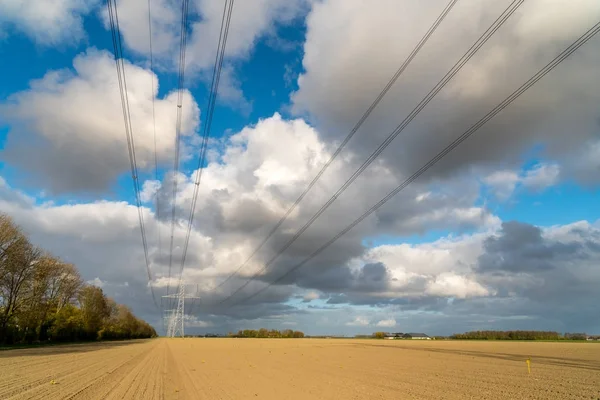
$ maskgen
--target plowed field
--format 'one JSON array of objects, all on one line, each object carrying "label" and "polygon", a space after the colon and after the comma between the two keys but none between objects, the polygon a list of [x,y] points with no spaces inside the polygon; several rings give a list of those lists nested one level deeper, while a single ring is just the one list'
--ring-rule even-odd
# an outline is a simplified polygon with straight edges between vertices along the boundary
[{"label": "plowed field", "polygon": [[[64,346],[0,352],[0,399],[275,399],[561,399],[600,399],[600,344],[565,343],[483,342],[285,339],[157,339],[145,341]],[[530,357],[532,370],[529,375],[526,362]]]}]

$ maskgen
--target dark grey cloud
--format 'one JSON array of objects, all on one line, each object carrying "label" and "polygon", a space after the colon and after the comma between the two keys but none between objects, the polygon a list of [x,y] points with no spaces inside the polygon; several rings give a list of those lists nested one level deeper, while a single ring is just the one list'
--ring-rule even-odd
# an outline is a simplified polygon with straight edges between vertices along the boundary
[{"label": "dark grey cloud", "polygon": [[594,310],[590,305],[598,302],[597,288],[600,281],[600,271],[597,267],[600,256],[598,249],[600,229],[586,223],[577,223],[567,227],[542,229],[525,223],[512,221],[503,223],[502,229],[497,236],[492,236],[483,241],[484,252],[479,258],[477,267],[482,281],[497,288],[497,295],[493,298],[486,299],[457,300],[455,304],[461,309],[475,309],[478,304],[486,304],[486,309],[481,310],[482,315],[486,312],[506,319],[506,325],[515,316],[522,316],[521,326],[527,322],[532,326],[538,326],[542,323],[560,330],[570,330],[597,331],[600,327],[594,320]]},{"label": "dark grey cloud", "polygon": [[[307,40],[304,45],[303,72],[298,79],[299,89],[292,96],[293,110],[300,115],[308,115],[328,141],[339,141],[359,119],[445,5],[442,1],[428,2],[426,6],[400,2],[380,8],[356,7],[350,13],[343,2],[326,1],[310,13],[307,19]],[[540,0],[524,4],[380,156],[387,166],[403,177],[410,175],[499,103],[596,22],[600,14],[600,8],[593,0],[577,0],[577,5],[556,3],[551,6]],[[423,176],[422,181],[443,179],[467,172],[474,167],[495,169],[500,165],[521,166],[523,153],[543,143],[539,156],[554,159],[569,165],[562,177],[584,178],[585,171],[597,171],[598,165],[589,149],[598,141],[598,84],[600,76],[597,68],[600,40],[595,38],[582,47],[558,68],[551,73]],[[349,144],[349,148],[363,159],[383,141],[507,6],[509,1],[489,2],[464,1],[455,7]],[[340,28],[331,32],[331,23]],[[381,27],[381,20],[390,20]],[[350,33],[354,40],[346,40]]]},{"label": "dark grey cloud", "polygon": [[[210,308],[206,310],[206,312],[218,318],[226,317],[234,320],[252,320],[268,318],[284,314],[287,315],[295,315],[304,312],[292,306],[273,301],[271,302],[267,302],[242,304],[229,308],[224,309],[220,312],[218,308]],[[202,307],[199,307],[193,311],[195,315],[202,316],[205,311]]]},{"label": "dark grey cloud", "polygon": [[[547,329],[551,330],[597,332],[600,328],[594,316],[597,312],[594,306],[598,300],[597,288],[600,283],[600,271],[597,267],[600,256],[597,250],[600,239],[598,227],[582,222],[562,227],[542,228],[521,222],[511,221],[504,223],[498,233],[482,238],[481,243],[482,254],[476,261],[474,269],[479,281],[495,292],[492,296],[460,298],[423,295],[427,282],[424,278],[416,279],[406,287],[405,295],[382,297],[381,291],[373,293],[357,291],[356,281],[344,292],[337,291],[328,293],[325,308],[360,305],[388,311],[401,326],[408,317],[425,330],[446,334],[473,329]],[[369,264],[365,270],[367,275],[382,278],[384,270],[381,265]]]},{"label": "dark grey cloud", "polygon": [[317,268],[311,268],[304,271],[298,270],[294,273],[290,275],[289,281],[294,283],[301,287],[309,289],[315,289],[325,291],[343,291],[348,289],[352,284],[354,278],[349,268],[345,266],[330,266],[319,262]]},{"label": "dark grey cloud", "polygon": [[521,272],[532,273],[547,271],[557,268],[557,264],[583,257],[582,250],[585,244],[580,242],[554,242],[543,238],[541,228],[529,224],[516,221],[502,222],[502,228],[498,236],[492,236],[486,239],[484,243],[485,253],[479,257],[478,270],[482,272],[502,272],[517,273]]},{"label": "dark grey cloud", "polygon": [[[329,296],[326,302],[329,304],[341,304],[371,306],[393,306],[399,310],[437,310],[440,300],[443,304],[447,299],[434,296],[424,295],[427,279],[423,277],[417,277],[412,279],[400,289],[392,290],[390,287],[396,279],[389,276],[389,272],[383,263],[366,264],[354,277],[354,281],[341,293],[329,292]],[[366,280],[365,275],[369,277]]]},{"label": "dark grey cloud", "polygon": [[349,303],[348,298],[345,294],[341,293],[342,294],[332,294],[327,301],[327,304],[345,304]]},{"label": "dark grey cloud", "polygon": [[383,291],[387,289],[390,278],[386,267],[383,263],[379,262],[377,263],[370,263],[363,266],[360,271],[356,279],[356,285],[354,286],[356,290],[361,290],[373,292]]},{"label": "dark grey cloud", "polygon": [[[43,188],[54,194],[68,193],[75,191],[87,195],[96,195],[105,192],[117,176],[127,168],[127,154],[121,143],[113,143],[95,149],[98,153],[90,154],[82,151],[81,143],[71,142],[57,145],[45,138],[36,136],[32,133],[36,129],[31,126],[15,125],[12,128],[5,147],[0,154],[1,159],[9,164],[20,167],[21,180],[28,186]],[[82,168],[85,164],[100,166],[106,164],[110,168]],[[60,157],[56,155],[63,151],[71,155],[68,157]],[[48,181],[48,176],[54,177]]]}]

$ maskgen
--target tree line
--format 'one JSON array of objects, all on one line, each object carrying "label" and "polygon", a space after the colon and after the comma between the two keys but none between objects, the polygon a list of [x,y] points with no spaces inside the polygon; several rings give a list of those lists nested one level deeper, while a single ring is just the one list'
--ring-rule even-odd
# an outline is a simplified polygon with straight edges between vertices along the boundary
[{"label": "tree line", "polygon": [[243,338],[304,338],[304,333],[300,331],[294,331],[289,329],[281,331],[273,329],[269,330],[265,328],[263,328],[256,330],[252,329],[240,330],[236,333],[229,333],[228,336],[230,337]]},{"label": "tree line", "polygon": [[513,331],[473,331],[459,334],[455,334],[450,337],[451,339],[468,340],[586,340],[587,336],[585,333],[565,333],[563,336],[561,333],[552,331],[535,331],[515,330]]},{"label": "tree line", "polygon": [[7,344],[50,342],[63,342],[144,338],[157,336],[155,330],[146,322],[135,317],[129,308],[105,296],[101,288],[85,284],[75,266],[63,261],[31,243],[20,227],[15,224],[10,217],[0,214],[0,343]]}]

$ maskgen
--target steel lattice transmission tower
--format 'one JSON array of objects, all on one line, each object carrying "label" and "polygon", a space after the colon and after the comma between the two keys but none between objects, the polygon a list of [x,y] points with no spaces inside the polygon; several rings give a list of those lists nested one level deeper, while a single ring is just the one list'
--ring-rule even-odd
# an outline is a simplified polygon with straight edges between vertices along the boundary
[{"label": "steel lattice transmission tower", "polygon": [[168,317],[167,330],[167,337],[178,337],[176,336],[184,337],[185,309],[185,299],[200,299],[196,296],[186,296],[185,291],[185,286],[183,280],[180,279],[178,293],[164,296],[161,296],[165,298],[173,298],[177,299],[176,309],[166,310],[171,313]]}]

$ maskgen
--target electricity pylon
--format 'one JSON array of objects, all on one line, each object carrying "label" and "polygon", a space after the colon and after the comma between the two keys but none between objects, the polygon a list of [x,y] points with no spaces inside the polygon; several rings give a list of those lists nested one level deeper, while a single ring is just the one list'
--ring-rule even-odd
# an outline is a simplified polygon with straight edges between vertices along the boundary
[{"label": "electricity pylon", "polygon": [[172,310],[168,310],[172,314],[168,317],[167,330],[167,337],[174,337],[179,336],[183,338],[184,336],[184,320],[185,310],[184,308],[186,299],[200,299],[196,296],[190,296],[185,294],[185,286],[182,279],[180,279],[179,288],[178,293],[164,296],[161,297],[168,298],[177,298],[177,304],[176,308]]}]

